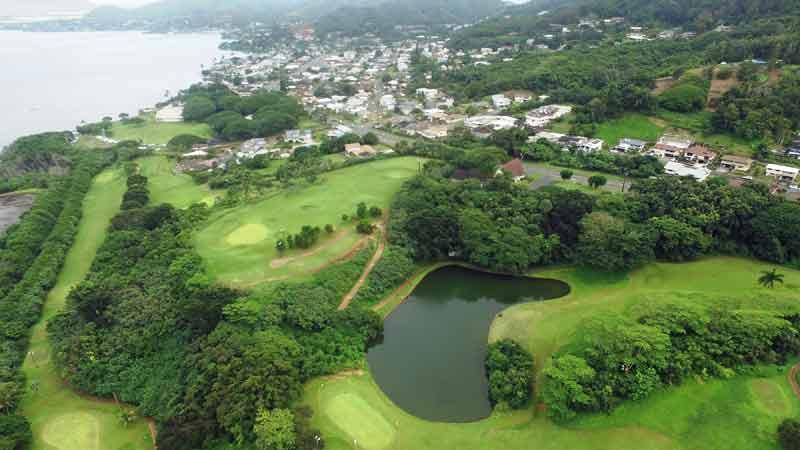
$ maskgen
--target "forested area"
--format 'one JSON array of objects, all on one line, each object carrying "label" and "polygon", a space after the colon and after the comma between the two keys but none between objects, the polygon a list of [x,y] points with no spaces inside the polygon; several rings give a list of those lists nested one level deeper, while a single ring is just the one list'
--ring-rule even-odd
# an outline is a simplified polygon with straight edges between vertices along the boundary
[{"label": "forested area", "polygon": [[[298,120],[304,113],[302,106],[296,99],[280,92],[261,92],[249,97],[240,97],[221,85],[204,86],[196,85],[181,93],[181,99],[185,100],[184,119],[188,121],[199,121],[208,123],[216,135],[227,140],[243,140],[255,137],[264,137],[274,135],[297,126]],[[252,120],[245,119],[252,115]]]},{"label": "forested area", "polygon": [[83,200],[95,175],[118,156],[113,150],[105,153],[87,153],[73,160],[70,174],[56,182],[50,190],[40,195],[35,205],[24,217],[21,223],[14,227],[0,240],[2,276],[0,296],[0,323],[4,324],[0,332],[0,448],[13,450],[19,448],[31,439],[30,426],[25,418],[14,413],[25,390],[25,381],[20,371],[27,350],[30,328],[39,320],[41,309],[50,289],[55,283],[68,251],[73,243],[81,217]]},{"label": "forested area", "polygon": [[800,350],[800,342],[797,337],[800,324],[800,310],[793,299],[764,295],[731,299],[708,297],[701,294],[674,294],[661,299],[646,298],[625,314],[608,314],[589,320],[582,325],[576,341],[553,357],[552,364],[544,370],[543,396],[549,416],[558,421],[570,420],[582,412],[608,412],[625,400],[639,400],[668,385],[676,385],[694,376],[708,376],[728,378],[747,367],[762,364],[782,364]]},{"label": "forested area", "polygon": [[294,406],[305,380],[361,365],[366,347],[382,335],[382,322],[376,314],[358,307],[337,313],[338,303],[360,275],[373,249],[364,249],[351,260],[328,267],[308,281],[275,283],[253,292],[241,292],[212,284],[189,238],[192,228],[209,213],[201,204],[182,211],[167,205],[147,206],[147,178],[134,174],[129,177],[123,210],[112,221],[110,231],[95,260],[88,277],[69,294],[65,311],[50,322],[47,329],[55,350],[55,360],[68,382],[83,391],[136,404],[140,413],[157,419],[159,448],[175,450],[207,448],[248,449],[276,439],[294,444],[291,448],[311,449],[318,445],[313,436],[320,434],[309,426],[309,411]]},{"label": "forested area", "polygon": [[[51,172],[55,174],[62,174],[69,168],[71,148],[70,143],[71,134],[64,132],[52,132],[22,137],[13,142],[0,155],[0,177],[4,178],[13,183],[17,189],[33,187],[40,187],[40,179],[32,173],[44,173]],[[0,181],[1,187],[6,181]],[[28,174],[28,177],[21,177]]]},{"label": "forested area", "polygon": [[626,271],[653,260],[684,261],[709,253],[721,253],[754,256],[771,262],[797,264],[800,260],[800,248],[792,237],[800,230],[800,205],[770,194],[766,187],[754,183],[735,189],[719,178],[702,184],[690,179],[666,178],[635,180],[629,194],[597,198],[578,192],[550,188],[534,191],[515,185],[508,179],[498,178],[485,182],[474,180],[454,184],[441,176],[442,168],[435,164],[428,164],[425,174],[408,182],[396,199],[392,208],[391,243],[407,248],[416,261],[442,260],[454,257],[494,270],[521,274],[531,266],[559,262],[573,262],[604,271]]}]

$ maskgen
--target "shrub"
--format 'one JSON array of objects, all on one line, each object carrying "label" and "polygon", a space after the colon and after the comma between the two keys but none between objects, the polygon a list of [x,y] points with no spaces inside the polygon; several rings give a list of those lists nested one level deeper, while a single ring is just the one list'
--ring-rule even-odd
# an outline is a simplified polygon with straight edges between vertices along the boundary
[{"label": "shrub", "polygon": [[792,418],[787,418],[778,426],[778,439],[782,448],[786,450],[800,450],[800,421]]},{"label": "shrub", "polygon": [[505,404],[516,409],[523,407],[530,401],[532,390],[533,359],[531,355],[517,343],[509,339],[504,339],[489,345],[485,362],[485,366],[489,383],[489,397],[493,405],[500,405]]}]

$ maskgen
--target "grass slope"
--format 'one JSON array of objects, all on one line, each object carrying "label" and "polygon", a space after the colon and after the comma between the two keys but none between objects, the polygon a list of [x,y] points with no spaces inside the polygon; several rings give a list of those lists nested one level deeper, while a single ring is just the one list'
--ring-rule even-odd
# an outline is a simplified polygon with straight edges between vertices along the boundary
[{"label": "grass slope", "polygon": [[113,138],[120,141],[125,140],[136,140],[141,141],[145,144],[167,144],[173,137],[183,134],[190,134],[205,138],[210,138],[212,134],[210,127],[204,123],[183,122],[173,123],[156,122],[154,114],[147,114],[139,116],[146,121],[141,124],[123,124],[120,122],[114,122],[111,133]]},{"label": "grass slope", "polygon": [[[388,207],[391,199],[405,181],[417,172],[420,160],[412,157],[388,159],[354,166],[324,174],[316,184],[295,187],[258,202],[222,212],[210,219],[208,224],[195,235],[196,247],[208,266],[209,272],[223,282],[240,286],[249,286],[266,281],[306,275],[349,251],[361,238],[354,230],[353,224],[342,224],[342,214],[354,215],[358,202],[364,202],[369,206]],[[332,223],[338,230],[331,236],[323,236],[317,247],[307,250],[287,251],[280,259],[275,247],[276,238],[282,233],[298,233],[303,225],[323,226]]]},{"label": "grass slope", "polygon": [[[800,414],[800,403],[793,395],[786,379],[788,368],[763,366],[753,375],[741,375],[729,380],[698,380],[661,391],[640,402],[627,402],[610,415],[590,415],[566,426],[557,426],[533,408],[509,413],[495,413],[486,420],[464,424],[432,423],[413,417],[398,408],[384,395],[369,374],[315,380],[306,387],[305,399],[317,412],[314,422],[322,431],[331,450],[358,449],[388,450],[489,449],[517,450],[528,449],[607,449],[611,450],[644,449],[720,449],[778,450],[775,429],[782,418]],[[619,312],[639,301],[657,301],[664,293],[691,292],[730,295],[763,291],[755,282],[759,272],[772,267],[752,260],[718,257],[685,264],[652,264],[628,275],[607,275],[570,268],[544,270],[534,275],[556,278],[569,282],[574,290],[567,296],[553,301],[516,305],[500,313],[490,329],[490,340],[510,337],[525,345],[535,355],[537,369],[543,367],[552,353],[572,340],[582,320],[598,314]],[[382,429],[387,421],[393,428],[383,433],[392,440],[386,445],[373,438],[353,444],[358,438],[355,428]],[[791,295],[800,291],[800,271],[780,269],[785,275],[786,285],[776,289]],[[342,408],[342,401],[349,401],[354,407]]]},{"label": "grass slope", "polygon": [[39,323],[33,328],[29,352],[22,368],[28,380],[28,390],[20,409],[31,422],[35,439],[29,450],[145,450],[153,448],[146,421],[140,420],[124,428],[118,418],[119,408],[113,402],[97,401],[80,396],[62,381],[50,359],[50,348],[46,334],[46,322],[64,308],[66,297],[70,290],[85,277],[99,247],[103,242],[110,219],[117,213],[125,187],[124,173],[120,170],[108,170],[97,176],[83,204],[83,214],[74,245],[70,250],[56,284],[49,294]]},{"label": "grass slope", "polygon": [[611,120],[598,124],[597,130],[595,137],[603,140],[609,148],[613,148],[623,138],[637,139],[647,142],[656,142],[664,129],[644,115],[631,113],[616,119]]},{"label": "grass slope", "polygon": [[186,208],[192,204],[202,202],[212,206],[218,196],[205,185],[197,185],[189,175],[174,172],[175,163],[163,156],[150,156],[139,160],[138,163],[142,174],[148,178],[148,188],[150,192],[151,203],[155,204],[166,203],[171,204],[178,208]]}]

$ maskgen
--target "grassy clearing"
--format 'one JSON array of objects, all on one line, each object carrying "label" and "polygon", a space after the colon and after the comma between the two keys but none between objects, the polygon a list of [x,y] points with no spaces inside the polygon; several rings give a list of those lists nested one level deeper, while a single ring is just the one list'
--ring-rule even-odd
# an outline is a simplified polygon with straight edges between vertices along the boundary
[{"label": "grassy clearing", "polygon": [[150,156],[139,160],[138,163],[142,174],[148,178],[148,187],[150,192],[151,204],[169,203],[178,208],[185,208],[195,203],[205,203],[211,206],[221,194],[215,193],[205,185],[197,185],[189,175],[174,172],[175,163],[163,156]]},{"label": "grassy clearing", "polygon": [[696,140],[718,149],[724,149],[725,153],[748,157],[752,156],[753,149],[760,142],[757,140],[748,140],[733,135],[709,133],[707,132],[710,128],[710,121],[712,113],[707,111],[692,113],[678,113],[662,110],[655,116],[655,121],[674,129],[687,131]]},{"label": "grassy clearing", "polygon": [[626,138],[637,139],[648,142],[656,142],[664,129],[648,119],[650,118],[640,114],[627,114],[622,117],[604,122],[598,125],[597,131],[595,136],[605,141],[606,145],[610,148],[615,146],[621,139]]},{"label": "grassy clearing", "polygon": [[119,122],[114,123],[112,129],[112,137],[117,140],[137,140],[147,144],[166,144],[175,136],[183,134],[190,134],[209,139],[212,135],[210,127],[204,123],[195,123],[185,122],[173,123],[155,122],[155,114],[146,114],[141,116],[146,121],[141,124],[123,124]]},{"label": "grassy clearing", "polygon": [[[386,208],[402,183],[417,172],[420,159],[408,157],[390,159],[358,165],[324,174],[316,184],[293,187],[256,203],[221,212],[210,219],[208,224],[195,235],[195,243],[210,272],[223,282],[240,286],[250,286],[266,281],[306,275],[347,253],[363,238],[354,231],[353,223],[342,223],[342,214],[353,215],[359,202]],[[303,225],[323,226],[332,223],[338,229],[331,235],[323,235],[317,247],[307,250],[292,250],[279,255],[274,246],[279,236],[286,233],[298,233]]]},{"label": "grassy clearing", "polygon": [[[350,410],[370,410],[368,414],[354,418],[351,413],[341,415],[317,414],[314,419],[332,450],[355,449],[477,449],[615,449],[720,449],[778,450],[775,429],[782,419],[800,413],[800,405],[786,381],[787,367],[760,367],[754,374],[738,376],[728,380],[698,380],[660,391],[641,402],[627,402],[610,414],[585,416],[567,426],[557,426],[534,408],[508,413],[495,413],[486,420],[464,424],[431,423],[411,416],[395,406],[381,391],[369,374],[315,380],[306,387],[305,401],[318,411],[327,411],[331,402],[339,402],[345,394],[356,406]],[[653,264],[630,274],[600,274],[572,268],[546,269],[533,275],[560,279],[569,282],[574,290],[567,296],[553,301],[516,305],[499,314],[490,331],[490,340],[511,337],[524,345],[535,354],[537,368],[543,367],[552,353],[572,340],[581,321],[600,313],[620,312],[640,301],[658,301],[658,294],[695,291],[726,295],[760,292],[756,279],[759,272],[772,267],[752,260],[718,257],[685,264]],[[356,437],[351,424],[360,420],[374,422],[374,413],[379,415],[395,429],[390,444],[370,446],[360,441],[357,447],[353,442]],[[800,271],[782,268],[786,281],[785,286],[775,289],[790,294],[800,291]],[[422,270],[402,291],[408,293],[426,271]],[[392,299],[380,313],[385,314],[400,299]]]},{"label": "grassy clearing", "polygon": [[20,409],[31,422],[35,439],[29,450],[114,450],[118,449],[135,450],[147,450],[152,448],[152,442],[145,420],[139,420],[125,428],[118,419],[119,407],[112,402],[94,400],[80,396],[62,381],[50,359],[50,349],[45,330],[46,322],[62,309],[69,290],[83,279],[88,271],[98,248],[103,242],[110,219],[117,213],[126,186],[122,170],[105,171],[96,178],[83,204],[83,215],[75,242],[68,254],[56,285],[51,291],[44,306],[42,318],[32,331],[29,353],[22,368],[28,381],[28,390]]}]

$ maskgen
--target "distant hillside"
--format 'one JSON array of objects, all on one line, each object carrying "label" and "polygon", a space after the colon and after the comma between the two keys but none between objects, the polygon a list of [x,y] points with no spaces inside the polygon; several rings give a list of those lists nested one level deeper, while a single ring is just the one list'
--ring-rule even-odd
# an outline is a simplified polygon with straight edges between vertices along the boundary
[{"label": "distant hillside", "polygon": [[95,6],[87,0],[26,0],[13,2],[5,1],[0,1],[0,17],[44,16],[48,14],[71,13],[89,11]]},{"label": "distant hillside", "polygon": [[167,22],[179,20],[186,20],[196,25],[210,24],[229,19],[238,22],[247,22],[258,21],[269,22],[282,18],[293,9],[301,6],[305,0],[164,0],[133,9],[127,9],[107,6],[98,8],[92,11],[88,18],[97,22],[108,24],[121,23],[130,20],[146,20],[156,22]]},{"label": "distant hillside", "polygon": [[360,7],[346,6],[322,17],[317,24],[318,32],[323,33],[337,31],[347,33],[361,33],[365,31],[383,31],[393,28],[398,25],[423,25],[456,24],[470,23],[491,15],[497,14],[503,10],[504,6],[500,0],[390,0],[371,7]]},{"label": "distant hillside", "polygon": [[[552,24],[563,24],[576,23],[583,17],[624,17],[628,25],[650,25],[677,26],[700,32],[708,31],[720,24],[734,25],[771,16],[794,15],[800,13],[800,0],[534,0],[533,2],[510,9],[504,16],[483,23],[479,26],[466,30],[454,37],[452,43],[454,47],[468,48],[495,43],[500,44],[514,36],[524,36],[546,29]],[[549,10],[547,14],[539,15],[544,10]]]}]

